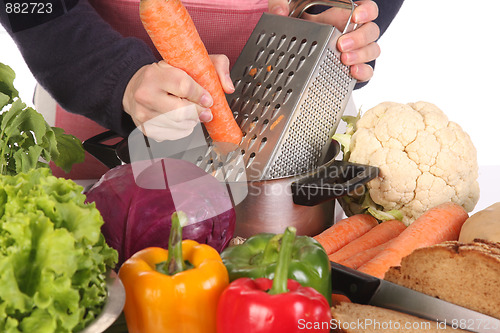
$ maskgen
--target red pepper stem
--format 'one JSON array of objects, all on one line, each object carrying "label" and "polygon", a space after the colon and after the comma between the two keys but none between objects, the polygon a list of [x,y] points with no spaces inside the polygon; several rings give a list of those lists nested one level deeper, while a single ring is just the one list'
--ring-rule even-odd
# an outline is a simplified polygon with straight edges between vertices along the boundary
[{"label": "red pepper stem", "polygon": [[168,258],[166,262],[166,272],[170,275],[174,275],[182,271],[186,270],[186,266],[183,258],[182,249],[182,228],[186,225],[187,221],[187,217],[185,213],[181,212],[174,212],[171,219],[172,223],[171,228],[169,239],[168,250]]},{"label": "red pepper stem", "polygon": [[293,245],[295,240],[296,232],[296,227],[287,227],[284,233],[279,251],[277,263],[272,286],[268,294],[277,294],[284,293],[288,292],[287,283],[288,285],[288,273],[290,264],[292,257],[292,253]]}]

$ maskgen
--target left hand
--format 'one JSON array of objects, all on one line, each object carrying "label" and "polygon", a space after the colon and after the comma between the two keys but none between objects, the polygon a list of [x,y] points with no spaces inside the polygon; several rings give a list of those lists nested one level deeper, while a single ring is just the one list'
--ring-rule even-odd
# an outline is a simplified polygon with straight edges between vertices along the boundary
[{"label": "left hand", "polygon": [[[184,71],[170,65],[164,61],[143,66],[134,74],[127,85],[122,100],[123,110],[130,115],[135,125],[149,137],[157,141],[170,140],[176,140],[190,135],[199,121],[208,122],[213,118],[210,110],[213,100],[209,93]],[[212,61],[221,81],[224,92],[229,93],[235,92],[229,74],[229,59],[223,55],[209,55]]]},{"label": "left hand", "polygon": [[[367,81],[373,76],[373,68],[366,63],[376,59],[380,54],[380,48],[376,41],[380,35],[380,30],[377,24],[372,21],[378,17],[378,6],[374,1],[369,0],[356,1],[357,5],[352,16],[351,22],[357,24],[358,28],[340,37],[337,44],[337,48],[341,51],[341,61],[346,65],[350,66],[351,75],[360,82]],[[342,32],[350,13],[348,10],[337,8],[331,8],[321,13],[316,15],[304,13],[301,18],[311,21],[333,25]],[[269,0],[269,12],[278,15],[288,15],[289,9],[287,0]]]}]

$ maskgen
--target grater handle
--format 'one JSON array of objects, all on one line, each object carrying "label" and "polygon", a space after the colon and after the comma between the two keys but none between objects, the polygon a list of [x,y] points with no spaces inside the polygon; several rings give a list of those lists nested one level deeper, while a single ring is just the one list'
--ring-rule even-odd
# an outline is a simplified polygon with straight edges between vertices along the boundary
[{"label": "grater handle", "polygon": [[325,5],[331,7],[350,9],[351,11],[345,27],[343,33],[347,32],[349,25],[351,21],[354,10],[356,6],[352,0],[288,0],[290,11],[289,16],[297,18],[301,17],[304,12],[309,8],[315,5]]},{"label": "grater handle", "polygon": [[307,175],[290,184],[294,203],[299,205],[308,206],[314,206],[326,201],[332,200],[364,189],[364,185],[371,180],[378,176],[380,168],[372,166],[347,162],[338,160],[333,160],[324,165]]}]

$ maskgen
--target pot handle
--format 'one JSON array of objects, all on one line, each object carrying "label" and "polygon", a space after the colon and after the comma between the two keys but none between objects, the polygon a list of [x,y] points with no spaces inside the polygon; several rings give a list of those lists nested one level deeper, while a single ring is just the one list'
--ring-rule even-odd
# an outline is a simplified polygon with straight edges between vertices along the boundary
[{"label": "pot handle", "polygon": [[308,206],[314,206],[326,201],[332,200],[363,189],[364,185],[371,180],[378,176],[380,168],[372,166],[347,162],[338,160],[332,160],[291,184],[291,190],[294,203],[299,205]]},{"label": "pot handle", "polygon": [[106,131],[90,138],[82,142],[82,144],[85,150],[92,155],[102,163],[111,169],[117,166],[122,164],[122,162],[118,156],[117,157],[116,149],[120,142],[113,144],[104,144],[103,142],[122,137],[112,131]]}]

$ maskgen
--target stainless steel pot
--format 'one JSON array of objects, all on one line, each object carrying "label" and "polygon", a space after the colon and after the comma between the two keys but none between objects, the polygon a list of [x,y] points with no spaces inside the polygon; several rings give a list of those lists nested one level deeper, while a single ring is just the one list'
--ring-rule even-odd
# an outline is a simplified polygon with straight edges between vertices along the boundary
[{"label": "stainless steel pot", "polygon": [[[356,193],[364,190],[364,185],[378,175],[379,168],[335,160],[336,152],[329,162],[309,173],[302,175],[277,179],[251,182],[247,182],[248,194],[242,202],[235,206],[237,221],[235,234],[245,238],[260,232],[282,233],[287,226],[293,226],[297,228],[297,234],[313,236],[318,234],[334,223],[335,199],[351,193]],[[332,145],[337,149],[339,145]]]},{"label": "stainless steel pot", "polygon": [[[235,235],[246,238],[252,235],[263,232],[280,233],[288,226],[296,226],[298,235],[305,235],[314,236],[333,224],[335,199],[363,189],[366,183],[377,176],[379,171],[376,167],[351,163],[335,160],[339,152],[339,144],[335,142],[330,147],[326,155],[328,162],[316,169],[303,175],[287,177],[269,180],[251,181],[233,184],[229,187],[234,190],[242,187],[240,192],[248,192],[244,199],[235,206],[237,218]],[[105,144],[106,141],[117,137],[113,132],[105,132],[88,140],[83,143],[85,149],[108,167],[112,168],[121,164],[130,163],[130,156],[126,139],[113,144]]]}]

